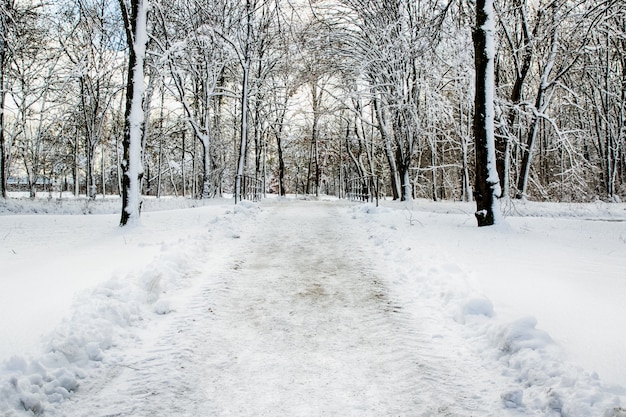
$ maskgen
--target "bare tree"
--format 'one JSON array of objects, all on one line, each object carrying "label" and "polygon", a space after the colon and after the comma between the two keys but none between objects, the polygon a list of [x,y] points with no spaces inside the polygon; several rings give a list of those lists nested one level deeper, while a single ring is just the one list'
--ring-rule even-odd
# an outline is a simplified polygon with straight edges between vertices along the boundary
[{"label": "bare tree", "polygon": [[[557,91],[562,89],[567,93],[568,89],[564,82],[566,76],[584,56],[584,52],[589,41],[595,22],[584,11],[585,2],[577,2],[569,0],[554,0],[545,5],[540,3],[537,19],[542,19],[547,13],[540,30],[544,35],[539,46],[540,40],[535,37],[532,42],[539,52],[533,55],[537,60],[535,64],[537,86],[535,92],[534,102],[530,107],[531,114],[526,133],[525,144],[522,148],[522,153],[517,184],[517,198],[526,198],[531,174],[531,168],[538,137],[541,132],[542,123],[547,121],[550,128],[558,128],[558,125],[550,122],[551,118],[549,111],[552,100],[558,98]],[[571,53],[563,53],[566,49]],[[560,132],[556,131],[557,137]]]},{"label": "bare tree", "polygon": [[[115,33],[120,27],[111,26],[110,19],[111,7],[110,0],[98,0],[92,1],[82,0],[75,5],[73,3],[64,14],[72,25],[66,30],[60,30],[59,41],[71,66],[71,75],[77,82],[77,103],[70,103],[77,107],[77,124],[83,132],[84,142],[86,193],[90,198],[95,198],[97,186],[95,167],[96,149],[99,145],[104,154],[105,134],[110,117],[110,109],[117,94],[120,89],[115,80],[120,73],[117,54],[115,50],[118,41]],[[78,167],[75,167],[75,192],[78,193]],[[79,151],[78,142],[73,147]],[[102,181],[102,191],[104,195],[104,181]],[[77,153],[75,160],[80,157]]]},{"label": "bare tree", "polygon": [[145,89],[144,82],[144,66],[148,36],[147,30],[148,8],[148,0],[130,0],[130,5],[124,0],[120,0],[120,6],[126,32],[127,43],[129,48],[128,73],[126,93],[125,122],[123,141],[122,174],[122,209],[120,225],[124,226],[139,219],[141,206],[141,180],[143,176],[142,149],[142,144],[144,124],[144,112],[143,105]]},{"label": "bare tree", "polygon": [[219,101],[224,93],[224,75],[229,61],[233,58],[228,50],[229,34],[228,22],[232,17],[232,12],[225,2],[214,2],[213,7],[199,8],[196,2],[180,2],[175,6],[161,7],[156,10],[161,38],[156,40],[162,52],[162,65],[166,66],[168,74],[163,80],[172,80],[166,86],[180,103],[184,112],[185,118],[202,150],[202,182],[200,198],[208,198],[214,196],[219,188],[219,177],[214,175],[212,162],[216,157],[215,152],[217,136],[215,130],[220,128],[214,123],[219,114]]},{"label": "bare tree", "polygon": [[248,140],[248,118],[250,90],[250,73],[252,57],[252,42],[254,15],[256,7],[256,0],[246,0],[244,23],[245,30],[244,31],[243,42],[241,46],[240,63],[242,68],[241,95],[241,109],[240,138],[236,173],[235,194],[235,201],[241,200],[243,195],[242,184],[246,164]]},{"label": "bare tree", "polygon": [[10,147],[21,164],[27,180],[30,197],[35,198],[37,183],[49,183],[50,178],[44,178],[45,171],[50,162],[50,157],[56,144],[52,132],[61,112],[58,97],[63,94],[64,78],[60,66],[61,51],[51,39],[52,26],[48,20],[49,16],[44,9],[31,9],[16,10],[15,22],[17,26],[16,34],[20,40],[19,46],[15,47],[11,54],[10,68],[12,81],[9,93],[14,106],[12,121],[12,137],[10,141]]},{"label": "bare tree", "polygon": [[626,12],[623,7],[618,7],[613,0],[593,10],[599,23],[591,36],[590,50],[585,60],[584,70],[580,81],[589,87],[582,92],[581,104],[587,109],[584,126],[593,140],[593,147],[597,155],[597,159],[591,157],[589,149],[585,152],[588,161],[597,165],[601,184],[598,188],[598,194],[606,196],[609,201],[619,201],[619,184],[626,182],[626,95],[626,34]]},{"label": "bare tree", "polygon": [[476,216],[479,227],[492,225],[496,223],[499,215],[497,200],[501,193],[499,178],[496,169],[494,126],[495,115],[494,100],[495,78],[495,28],[493,0],[476,0],[476,25],[473,32],[475,51],[476,81],[475,94],[474,134],[476,145],[475,197],[477,206]]},{"label": "bare tree", "polygon": [[3,0],[0,6],[0,197],[7,198],[7,192],[6,188],[7,184],[7,147],[5,143],[5,124],[4,120],[6,89],[5,85],[6,81],[7,59],[9,52],[9,47],[8,40],[13,8],[13,0]]},{"label": "bare tree", "polygon": [[[275,52],[276,48],[276,32],[280,13],[281,1],[273,1],[246,0],[240,22],[238,34],[236,34],[237,42],[231,42],[237,54],[241,70],[240,115],[240,126],[235,185],[235,196],[237,201],[242,198],[242,180],[246,172],[248,150],[254,148],[254,172],[255,179],[261,181],[262,171],[264,164],[263,160],[267,143],[267,135],[270,129],[267,117],[267,104],[265,99],[267,92],[264,86],[270,79],[270,75],[275,71],[281,59]],[[253,141],[249,137],[251,132]]]},{"label": "bare tree", "polygon": [[527,2],[520,0],[515,0],[512,5],[507,3],[505,10],[496,9],[503,34],[503,39],[508,48],[507,52],[511,55],[511,59],[503,65],[498,65],[498,71],[506,65],[506,70],[511,71],[513,81],[509,96],[505,118],[499,125],[502,131],[496,138],[497,166],[502,192],[502,197],[508,197],[510,185],[511,143],[514,139],[515,125],[519,117],[519,107],[522,100],[525,83],[531,69],[538,32],[541,27],[544,9],[538,8],[533,24],[529,13]]}]

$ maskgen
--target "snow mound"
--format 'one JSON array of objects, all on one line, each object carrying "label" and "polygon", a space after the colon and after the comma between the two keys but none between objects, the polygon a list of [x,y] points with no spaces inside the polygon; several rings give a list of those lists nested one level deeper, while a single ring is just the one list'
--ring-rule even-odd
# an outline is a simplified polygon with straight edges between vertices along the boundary
[{"label": "snow mound", "polygon": [[472,315],[481,315],[487,317],[493,317],[494,313],[494,309],[493,304],[489,299],[485,298],[471,298],[464,304],[463,304],[461,309],[463,316]]},{"label": "snow mound", "polygon": [[525,348],[534,349],[532,350],[544,349],[554,342],[546,332],[536,329],[537,321],[534,317],[526,317],[518,320],[505,326],[498,334],[494,343],[504,352],[516,353]]},{"label": "snow mound", "polygon": [[245,220],[253,218],[255,212],[259,210],[258,205],[245,203],[237,207],[234,213],[227,211],[216,219],[220,227],[199,232],[199,238],[161,244],[161,252],[153,262],[142,270],[129,272],[111,277],[108,281],[76,295],[71,311],[71,315],[42,340],[43,351],[34,357],[13,356],[0,365],[0,415],[8,417],[43,415],[56,404],[70,398],[81,386],[81,381],[110,365],[120,363],[123,359],[120,352],[138,342],[137,330],[148,328],[176,309],[177,295],[189,288],[201,278],[202,263],[207,262],[207,253],[213,249],[220,256],[215,243],[223,240],[229,235],[240,232]]},{"label": "snow mound", "polygon": [[[40,192],[35,199],[28,198],[28,193],[9,193],[9,198],[0,200],[0,215],[17,214],[23,215],[34,214],[86,215],[103,214],[118,214],[121,207],[121,200],[119,196],[108,196],[104,198],[100,195],[93,199],[83,196],[76,197],[72,194],[65,192],[61,195],[57,193]],[[142,201],[142,212],[149,212],[193,208],[223,204],[222,199],[197,199],[178,197],[162,197],[158,198],[143,196]]]},{"label": "snow mound", "polygon": [[113,347],[131,345],[134,339],[133,328],[146,325],[150,320],[150,303],[159,296],[156,286],[144,286],[141,277],[126,276],[113,279],[78,296],[75,301],[72,315],[48,336],[43,355],[37,358],[12,357],[0,370],[0,411],[18,416],[23,415],[41,415],[49,405],[67,399],[80,385],[80,381],[100,367],[100,363],[115,360],[108,352]]},{"label": "snow mound", "polygon": [[[426,213],[432,208],[439,212],[460,214],[460,228],[475,227],[469,206],[419,202],[408,204],[390,203],[385,209],[374,212],[364,205],[351,209],[352,218],[363,222],[380,256],[386,260],[390,284],[402,302],[404,309],[420,311],[427,307],[451,322],[445,326],[459,326],[457,331],[478,354],[485,368],[499,367],[505,383],[500,394],[502,414],[511,412],[515,415],[559,415],[571,417],[607,416],[616,417],[625,414],[620,402],[625,393],[622,388],[604,385],[596,373],[589,373],[567,361],[562,347],[557,345],[547,332],[537,327],[537,319],[528,316],[511,321],[503,321],[496,312],[497,305],[483,295],[475,279],[447,255],[447,247],[440,247],[428,240],[433,234],[442,233],[436,222],[441,221],[434,212]],[[599,215],[619,218],[622,207],[594,202],[594,208],[581,205],[567,212],[572,217]],[[507,239],[513,232],[505,230],[504,235],[499,229],[485,230],[474,229],[473,235],[482,234],[484,240]],[[546,206],[523,203],[517,209],[528,215],[539,212]],[[416,220],[424,227],[411,228]],[[451,246],[458,244],[453,241],[446,244]],[[486,250],[485,261],[491,255]]]}]

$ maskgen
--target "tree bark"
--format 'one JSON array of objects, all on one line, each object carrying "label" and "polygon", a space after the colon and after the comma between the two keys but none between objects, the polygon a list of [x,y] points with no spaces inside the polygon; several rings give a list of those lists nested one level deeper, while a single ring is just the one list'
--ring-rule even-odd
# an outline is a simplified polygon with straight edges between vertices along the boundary
[{"label": "tree bark", "polygon": [[475,197],[477,206],[476,216],[479,227],[496,224],[499,213],[496,205],[497,198],[500,194],[500,183],[496,167],[494,128],[494,93],[495,83],[494,62],[495,48],[494,41],[493,0],[476,0],[476,26],[473,32],[476,74],[475,96],[474,133],[476,145]]},{"label": "tree bark", "polygon": [[246,7],[247,18],[246,29],[247,34],[243,60],[242,62],[243,72],[241,104],[241,119],[240,140],[239,155],[236,175],[235,192],[235,204],[243,198],[242,183],[242,178],[244,174],[247,150],[248,113],[249,91],[249,75],[251,60],[252,28],[252,20],[254,11],[250,0],[246,0]]},{"label": "tree bark", "polygon": [[0,14],[0,198],[7,198],[7,192],[6,188],[7,182],[7,170],[6,163],[7,159],[6,155],[5,132],[4,118],[5,102],[5,65],[7,53],[8,16],[5,14],[9,13],[12,2],[9,0],[4,0],[4,6],[5,12]]},{"label": "tree bark", "polygon": [[384,143],[385,154],[390,170],[390,177],[393,200],[399,199],[401,194],[400,185],[400,180],[396,163],[394,156],[390,137],[388,132],[386,119],[384,111],[381,107],[379,98],[375,96],[373,102],[378,122],[378,129],[381,135],[382,142]]},{"label": "tree bark", "polygon": [[[313,160],[315,165],[314,180],[315,178],[315,195],[319,197],[320,189],[320,178],[321,174],[319,156],[319,131],[318,127],[321,111],[323,90],[317,86],[317,79],[311,82],[312,110],[313,114],[312,129],[311,133],[312,143]],[[307,194],[309,191],[307,186],[307,188]]]},{"label": "tree bark", "polygon": [[[406,124],[403,125],[400,121],[401,115],[396,115],[396,123],[394,128],[396,143],[395,155],[396,159],[396,164],[401,182],[400,187],[401,192],[400,199],[402,201],[411,201],[413,197],[412,192],[412,188],[410,180],[410,167],[413,148],[413,141],[412,132],[407,128]],[[404,140],[398,132],[405,132],[401,134],[406,136]]]},{"label": "tree bark", "polygon": [[131,0],[130,11],[124,0],[119,0],[126,30],[127,41],[129,48],[129,66],[126,94],[125,123],[123,139],[122,176],[122,209],[120,226],[124,226],[130,223],[138,221],[141,207],[141,180],[143,176],[142,153],[142,145],[144,122],[144,116],[143,103],[145,90],[144,83],[144,64],[147,41],[147,16],[148,0]]}]

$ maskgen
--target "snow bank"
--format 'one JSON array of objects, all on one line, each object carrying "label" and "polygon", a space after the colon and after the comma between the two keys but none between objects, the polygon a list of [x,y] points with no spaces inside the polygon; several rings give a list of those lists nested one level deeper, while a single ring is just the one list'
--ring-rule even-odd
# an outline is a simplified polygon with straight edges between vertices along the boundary
[{"label": "snow bank", "polygon": [[[586,219],[599,221],[626,222],[626,203],[610,203],[599,200],[587,203],[564,203],[538,202],[523,200],[508,199],[501,202],[501,209],[505,217],[532,217],[553,218]],[[473,219],[473,214],[476,208],[475,203],[471,202],[435,201],[424,199],[418,199],[403,205],[405,211],[428,213],[453,214],[461,214]],[[382,201],[382,205],[395,204],[389,201]]]},{"label": "snow bank", "polygon": [[[522,313],[509,307],[501,294],[509,292],[516,299],[532,300],[553,289],[555,295],[548,296],[552,316],[561,311],[561,300],[570,298],[588,316],[590,327],[603,327],[603,334],[595,334],[581,322],[568,323],[556,321],[559,327],[571,327],[596,344],[589,354],[594,354],[603,339],[617,346],[610,358],[619,370],[624,370],[622,327],[615,325],[615,304],[608,305],[608,296],[590,300],[589,289],[604,286],[619,299],[626,288],[622,272],[626,232],[614,224],[626,220],[626,204],[561,205],[518,203],[510,210],[510,227],[485,230],[476,229],[472,204],[419,202],[409,204],[382,202],[379,208],[369,204],[349,206],[351,218],[366,230],[372,246],[378,253],[391,295],[426,328],[433,322],[433,343],[449,349],[462,348],[476,353],[482,369],[497,370],[501,415],[560,415],[572,417],[625,417],[626,390],[622,386],[606,384],[598,373],[573,361],[567,340],[545,330],[548,317],[532,303],[524,300]],[[124,364],[124,352],[141,342],[142,334],[166,321],[186,299],[185,293],[206,277],[203,272],[228,260],[245,227],[253,227],[258,205],[244,201],[236,207],[222,200],[208,202],[208,206],[183,213],[155,212],[162,207],[179,208],[205,203],[180,199],[145,199],[144,212],[154,211],[154,224],[169,225],[158,234],[152,230],[149,216],[123,239],[159,247],[155,260],[136,270],[126,270],[107,277],[106,281],[77,295],[70,315],[43,339],[44,348],[33,356],[13,355],[0,366],[0,415],[11,417],[30,416],[52,410],[95,375]],[[10,199],[0,204],[0,212],[6,215],[27,209],[34,213],[118,213],[119,199],[87,201],[66,199],[60,202]],[[570,277],[573,260],[585,259],[591,272],[579,293],[572,290],[579,283]],[[78,255],[102,260],[102,253],[117,253],[108,239],[82,251]],[[40,222],[28,222],[4,236],[4,243],[28,231],[28,225],[43,224],[47,217]],[[29,239],[15,241],[4,249],[25,252]],[[505,292],[495,292],[485,286],[498,281]],[[82,225],[71,230],[72,235],[86,232]],[[76,254],[58,252],[74,263]],[[63,237],[58,230],[50,237]],[[88,242],[87,236],[74,242]],[[46,239],[42,246],[54,244]],[[109,227],[117,230],[115,220]]]},{"label": "snow bank", "polygon": [[[9,199],[0,199],[0,215],[19,214],[56,214],[60,215],[119,214],[121,207],[121,198],[117,196],[108,196],[104,198],[100,195],[93,199],[83,196],[76,197],[69,193],[63,193],[60,199],[58,193],[51,194],[47,193],[38,193],[36,199],[30,199],[27,193],[9,193]],[[142,212],[149,212],[201,207],[213,205],[222,200],[193,199],[178,197],[163,197],[159,198],[142,196]]]},{"label": "snow bank", "polygon": [[[259,209],[257,205],[245,202],[232,209],[227,208],[222,203],[213,203],[214,207],[204,212],[206,223],[189,225],[199,235],[200,239],[184,239],[162,243],[159,255],[145,268],[112,276],[109,280],[76,296],[69,316],[48,335],[43,338],[43,351],[31,357],[13,355],[0,366],[0,415],[9,417],[41,415],[58,403],[68,399],[87,377],[115,364],[123,363],[123,351],[140,342],[138,334],[157,325],[184,300],[184,293],[206,277],[201,276],[202,266],[208,262],[218,263],[228,261],[228,240],[235,238],[254,216]],[[167,221],[176,222],[173,214]],[[137,232],[147,232],[138,227]]]},{"label": "snow bank", "polygon": [[[516,233],[514,228],[501,228],[496,231],[477,229],[465,204],[445,203],[441,205],[422,202],[412,204],[388,203],[383,207],[376,208],[370,205],[361,205],[351,208],[353,219],[363,222],[367,227],[370,238],[386,262],[386,269],[390,285],[406,309],[420,311],[418,320],[424,321],[424,307],[430,308],[432,315],[443,314],[448,317],[452,332],[462,334],[468,346],[481,356],[484,369],[498,366],[505,387],[500,394],[503,409],[527,415],[559,415],[571,417],[608,416],[623,416],[626,410],[620,407],[626,399],[626,390],[621,386],[603,384],[597,373],[586,371],[567,360],[562,346],[556,344],[547,332],[537,328],[537,320],[531,316],[506,321],[497,315],[498,300],[491,300],[483,294],[478,280],[459,267],[454,256],[455,250],[463,251],[461,236],[456,229],[466,229],[473,235],[476,244],[481,245],[489,233],[504,234]],[[598,209],[579,207],[579,211],[567,212],[568,216],[601,218],[610,214],[612,218],[621,218],[624,206],[612,205],[609,209],[601,203]],[[507,256],[504,248],[479,247],[474,250],[486,259],[474,259],[474,263],[489,263],[490,257]],[[450,213],[457,213],[456,225],[442,227],[441,220],[436,211],[448,213],[446,222],[450,220]],[[507,273],[494,267],[489,272],[496,277]],[[545,205],[533,211],[551,211]],[[524,204],[527,212],[532,211],[531,204]],[[552,215],[561,216],[561,207]],[[528,288],[529,293],[541,290]]]}]

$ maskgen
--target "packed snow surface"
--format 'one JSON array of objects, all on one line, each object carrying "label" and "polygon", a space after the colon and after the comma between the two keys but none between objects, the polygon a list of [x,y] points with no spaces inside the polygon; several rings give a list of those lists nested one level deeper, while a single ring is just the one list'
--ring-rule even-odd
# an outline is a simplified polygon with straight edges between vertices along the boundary
[{"label": "packed snow surface", "polygon": [[380,206],[333,201],[305,201],[292,198],[234,205],[232,199],[213,200],[200,207],[186,207],[197,202],[180,199],[147,200],[140,225],[118,229],[119,214],[113,214],[119,202],[31,201],[11,199],[0,205],[0,260],[2,267],[0,302],[0,410],[2,416],[414,416],[625,416],[626,359],[622,352],[626,342],[626,256],[626,206],[598,203],[583,205],[520,204],[505,207],[506,223],[495,228],[477,229],[470,204],[384,201]]}]

